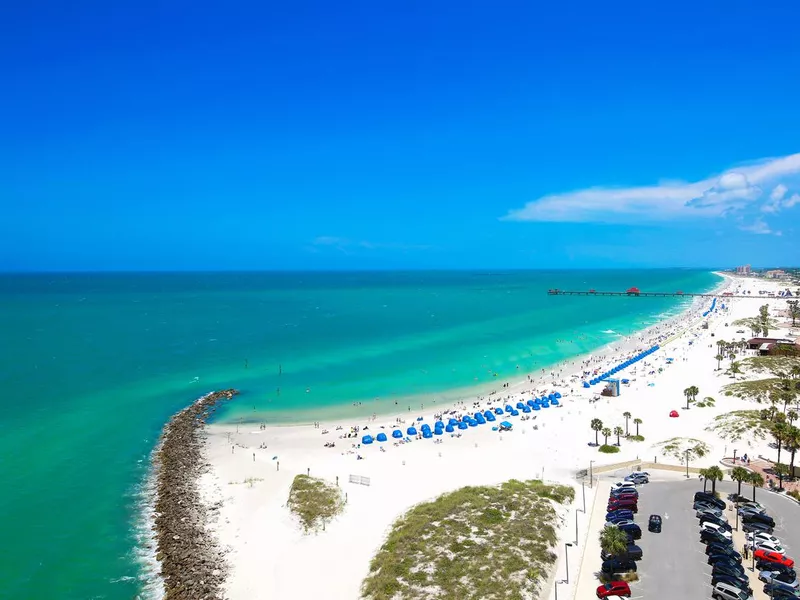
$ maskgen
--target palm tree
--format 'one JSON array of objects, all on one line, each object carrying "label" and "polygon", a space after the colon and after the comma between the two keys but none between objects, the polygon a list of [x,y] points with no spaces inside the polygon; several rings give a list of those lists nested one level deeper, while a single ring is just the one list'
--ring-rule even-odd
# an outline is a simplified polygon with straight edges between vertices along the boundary
[{"label": "palm tree", "polygon": [[741,497],[741,490],[742,482],[748,481],[750,476],[751,472],[743,467],[737,466],[732,469],[731,475],[731,479],[738,482],[737,496]]},{"label": "palm tree", "polygon": [[783,490],[783,485],[782,487],[784,476],[789,475],[789,469],[788,465],[781,463],[776,463],[773,467],[773,471],[778,475],[779,479],[779,490]]},{"label": "palm tree", "polygon": [[732,362],[729,368],[730,374],[735,377],[735,375],[740,374],[742,373],[741,368],[741,364],[739,361],[735,361],[733,362]]},{"label": "palm tree", "polygon": [[603,428],[603,422],[599,419],[596,418],[591,420],[590,426],[593,431],[594,429],[596,436],[596,441],[595,446],[599,446],[598,434]]},{"label": "palm tree", "polygon": [[643,423],[642,419],[638,418],[634,418],[633,421],[636,427],[636,436],[639,437],[639,425]]},{"label": "palm tree", "polygon": [[[701,469],[700,474],[705,480],[710,480],[712,483],[712,494],[715,494],[716,481],[720,480],[721,481],[724,477],[722,470],[716,465],[705,469]],[[705,489],[705,482],[704,487]]]},{"label": "palm tree", "polygon": [[720,370],[720,363],[723,358],[724,358],[722,354],[717,354],[714,358],[717,360],[718,364],[717,369],[715,370]]},{"label": "palm tree", "polygon": [[605,438],[604,445],[607,445],[607,441],[608,437],[612,434],[612,430],[610,428],[606,427],[604,428],[603,428],[601,432],[604,436]]},{"label": "palm tree", "polygon": [[613,525],[606,525],[601,531],[599,535],[599,539],[602,550],[608,554],[614,556],[619,556],[627,553],[628,540],[628,536],[626,532]]},{"label": "palm tree", "polygon": [[787,430],[784,442],[786,449],[791,452],[790,470],[789,471],[790,475],[794,476],[794,469],[795,455],[798,449],[800,449],[800,428],[790,425]]},{"label": "palm tree", "polygon": [[756,487],[763,487],[764,483],[764,479],[762,475],[755,472],[750,473],[748,484],[749,482],[753,487],[753,502],[757,501],[756,500]]},{"label": "palm tree", "polygon": [[699,389],[695,386],[691,386],[687,388],[683,392],[686,397],[687,401],[686,408],[688,411],[690,402],[694,402],[695,398],[699,393]]},{"label": "palm tree", "polygon": [[629,434],[628,429],[628,424],[629,420],[632,416],[630,412],[626,411],[627,412],[624,412],[622,416],[625,418],[625,434],[626,438]]},{"label": "palm tree", "polygon": [[615,428],[614,426],[613,434],[617,436],[617,446],[620,446],[620,437],[623,433],[623,430],[621,426],[616,426]]},{"label": "palm tree", "polygon": [[780,421],[773,424],[771,429],[771,433],[776,442],[778,446],[777,462],[780,462],[781,453],[783,442],[785,441],[788,430],[788,425],[784,422]]},{"label": "palm tree", "polygon": [[787,300],[789,316],[791,316],[792,320],[792,327],[796,326],[796,321],[800,316],[800,302],[797,300]]},{"label": "palm tree", "polygon": [[798,413],[794,410],[789,410],[786,414],[786,416],[790,424],[791,424],[796,420],[798,419]]}]

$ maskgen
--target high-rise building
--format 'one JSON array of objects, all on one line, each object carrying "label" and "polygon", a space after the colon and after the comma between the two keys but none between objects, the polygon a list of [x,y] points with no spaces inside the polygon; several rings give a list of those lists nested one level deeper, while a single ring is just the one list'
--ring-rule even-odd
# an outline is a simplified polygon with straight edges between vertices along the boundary
[{"label": "high-rise building", "polygon": [[737,266],[736,269],[736,273],[740,275],[750,275],[751,273],[751,265],[747,265],[741,266]]}]

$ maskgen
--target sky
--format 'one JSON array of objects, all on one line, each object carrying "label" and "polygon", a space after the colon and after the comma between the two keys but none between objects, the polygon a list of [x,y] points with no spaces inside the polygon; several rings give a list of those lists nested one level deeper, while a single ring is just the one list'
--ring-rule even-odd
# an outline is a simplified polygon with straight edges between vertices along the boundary
[{"label": "sky", "polygon": [[800,5],[797,1],[653,2],[485,2],[449,1],[227,2],[189,1],[39,2],[33,0],[5,5],[0,23],[0,261],[1,271],[305,269],[531,268],[791,266],[800,263],[800,46],[797,39]]}]

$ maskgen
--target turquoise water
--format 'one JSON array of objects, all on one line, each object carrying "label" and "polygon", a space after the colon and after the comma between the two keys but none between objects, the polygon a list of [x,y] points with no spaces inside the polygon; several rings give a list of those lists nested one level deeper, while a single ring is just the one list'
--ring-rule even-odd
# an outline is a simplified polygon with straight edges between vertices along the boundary
[{"label": "turquoise water", "polygon": [[488,272],[0,275],[0,387],[3,391],[0,446],[0,475],[5,486],[0,502],[4,518],[0,598],[90,598],[129,599],[141,593],[146,579],[136,552],[136,520],[140,516],[138,491],[147,473],[149,455],[168,416],[203,393],[225,386],[242,389],[242,396],[222,412],[221,419],[281,422],[391,410],[397,404],[443,401],[451,389],[491,385],[495,379],[547,366],[568,356],[589,351],[680,310],[676,299],[548,297],[546,289],[622,289],[706,291],[720,280],[708,272],[688,270]]}]

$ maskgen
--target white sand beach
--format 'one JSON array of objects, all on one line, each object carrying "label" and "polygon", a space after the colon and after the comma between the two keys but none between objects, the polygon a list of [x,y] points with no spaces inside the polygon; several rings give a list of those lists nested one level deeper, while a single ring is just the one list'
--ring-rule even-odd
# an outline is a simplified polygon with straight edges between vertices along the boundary
[{"label": "white sand beach", "polygon": [[[785,299],[758,295],[758,290],[782,291],[786,284],[756,279],[726,278],[727,290],[752,291],[753,299],[718,298],[727,307],[703,318],[712,300],[704,298],[679,317],[624,340],[610,348],[554,368],[550,373],[532,373],[515,382],[482,399],[470,396],[454,407],[437,406],[437,412],[475,413],[474,402],[483,410],[558,391],[562,394],[561,405],[506,419],[514,423],[512,432],[492,431],[492,422],[460,432],[398,444],[390,435],[400,419],[403,431],[419,416],[433,426],[433,412],[415,413],[339,422],[262,428],[257,424],[208,426],[205,452],[212,467],[201,482],[208,503],[221,502],[215,529],[221,545],[228,550],[229,572],[226,591],[231,600],[270,598],[318,598],[349,600],[357,598],[371,558],[381,545],[393,521],[413,505],[464,485],[496,484],[506,480],[539,478],[574,485],[576,470],[637,458],[678,464],[678,460],[662,457],[653,444],[680,436],[705,441],[712,450],[692,467],[715,464],[732,449],[706,427],[717,415],[739,409],[758,407],[756,403],[723,396],[719,388],[734,381],[716,366],[717,340],[750,339],[751,332],[728,324],[737,319],[757,315],[759,305],[768,304],[773,315],[785,309]],[[285,504],[293,478],[302,472],[337,482],[347,494],[346,510],[320,533],[305,536]],[[658,342],[663,348],[616,375],[630,380],[617,398],[601,397],[602,385],[584,389],[578,376],[586,370],[601,372]],[[647,440],[639,443],[622,440],[620,453],[608,455],[598,453],[589,421],[599,417],[606,427],[625,426],[624,411],[642,420],[639,431]],[[694,385],[700,389],[699,399],[710,396],[716,399],[715,407],[685,409],[684,388]],[[738,453],[773,455],[766,442],[739,443]],[[386,432],[390,441],[358,447],[363,433]],[[369,478],[369,486],[348,482],[351,474]],[[341,438],[355,426],[362,428],[357,438]],[[788,337],[789,331],[785,328],[770,331],[772,337]],[[574,524],[568,520],[564,528],[574,533]],[[669,418],[671,409],[679,411],[679,418]],[[750,350],[738,358],[754,355]]]}]

